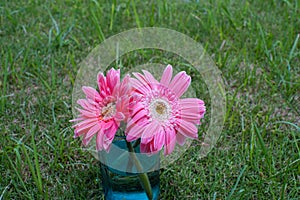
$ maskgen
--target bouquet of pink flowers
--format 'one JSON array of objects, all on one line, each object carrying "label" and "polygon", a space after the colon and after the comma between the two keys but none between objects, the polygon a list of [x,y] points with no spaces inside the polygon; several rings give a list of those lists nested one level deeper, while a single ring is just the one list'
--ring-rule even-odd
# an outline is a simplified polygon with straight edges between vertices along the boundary
[{"label": "bouquet of pink flowers", "polygon": [[[198,129],[196,125],[200,125],[200,119],[204,117],[205,111],[205,106],[202,100],[195,98],[180,98],[187,90],[191,82],[191,77],[183,71],[178,73],[172,79],[173,69],[170,64],[165,68],[160,81],[156,80],[150,72],[143,70],[143,74],[137,72],[133,73],[133,77],[127,75],[120,81],[120,70],[110,69],[104,77],[104,73],[99,73],[97,79],[98,87],[98,91],[91,87],[81,87],[86,96],[86,99],[81,99],[77,102],[82,108],[77,108],[80,114],[77,118],[71,121],[77,123],[73,126],[75,129],[75,138],[81,136],[84,146],[88,145],[92,138],[96,136],[96,148],[99,152],[103,150],[109,151],[117,131],[119,129],[121,122],[127,123],[124,133],[127,143],[138,140],[140,143],[140,153],[154,154],[163,149],[165,155],[171,154],[176,144],[184,145],[186,138],[190,138],[194,139],[198,138]],[[144,188],[147,191],[147,177],[141,176]],[[151,199],[151,190],[146,193]],[[138,166],[138,161],[134,163]]]}]

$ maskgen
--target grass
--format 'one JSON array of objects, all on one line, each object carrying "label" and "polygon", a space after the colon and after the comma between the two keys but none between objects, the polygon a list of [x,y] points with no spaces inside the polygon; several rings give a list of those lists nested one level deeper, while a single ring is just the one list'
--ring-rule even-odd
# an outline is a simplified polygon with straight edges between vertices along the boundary
[{"label": "grass", "polygon": [[[164,0],[154,1],[55,1],[31,1],[25,2],[3,0],[0,4],[0,169],[0,199],[103,199],[98,162],[90,155],[82,151],[80,141],[73,139],[73,131],[68,120],[72,118],[71,107],[71,93],[80,61],[86,57],[88,53],[106,38],[131,28],[152,26],[170,28],[186,34],[202,44],[206,48],[221,71],[226,84],[227,112],[225,126],[217,144],[207,157],[199,159],[195,156],[200,146],[194,145],[177,161],[167,169],[161,170],[161,199],[298,199],[300,194],[300,157],[299,104],[300,44],[299,40],[300,14],[300,2],[296,0],[238,1],[227,0],[207,1],[179,1],[173,2]],[[182,61],[172,60],[174,56],[157,51],[144,50],[131,53],[122,58],[122,66],[133,65],[144,63],[154,59],[158,62],[177,64]],[[204,119],[203,130],[207,125],[207,119]]]}]

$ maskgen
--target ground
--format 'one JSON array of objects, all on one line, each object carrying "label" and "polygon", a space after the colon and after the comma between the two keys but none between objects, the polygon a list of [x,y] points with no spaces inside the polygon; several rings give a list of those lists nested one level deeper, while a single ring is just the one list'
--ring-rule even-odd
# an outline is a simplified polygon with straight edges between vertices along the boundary
[{"label": "ground", "polygon": [[[98,161],[91,155],[83,151],[80,139],[73,139],[73,130],[69,121],[72,117],[72,90],[80,61],[86,57],[90,51],[107,38],[120,32],[137,27],[164,27],[184,33],[203,45],[221,71],[225,83],[227,108],[225,125],[216,146],[205,158],[199,159],[197,153],[201,147],[197,142],[178,160],[166,169],[161,170],[161,199],[298,199],[300,195],[300,130],[299,126],[300,50],[300,4],[299,0],[235,1],[231,0],[203,1],[165,1],[118,0],[110,1],[46,1],[34,0],[27,1],[5,0],[0,2],[0,169],[0,199],[103,199]],[[144,50],[133,52],[123,57],[122,65],[126,67],[153,61],[180,66],[181,60],[172,60],[173,56],[159,51]],[[207,101],[209,117],[209,98],[201,86],[197,94]],[[200,135],[204,133],[210,118],[206,117],[199,131]],[[192,74],[192,80],[198,77]]]}]

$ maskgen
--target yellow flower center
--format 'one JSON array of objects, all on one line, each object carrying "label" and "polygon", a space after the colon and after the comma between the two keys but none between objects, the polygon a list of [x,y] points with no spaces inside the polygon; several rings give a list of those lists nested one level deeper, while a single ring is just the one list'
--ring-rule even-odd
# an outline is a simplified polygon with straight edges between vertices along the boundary
[{"label": "yellow flower center", "polygon": [[114,116],[116,112],[116,107],[115,103],[112,102],[108,104],[102,108],[101,113],[101,118],[105,119],[103,120],[108,119]]},{"label": "yellow flower center", "polygon": [[156,105],[156,112],[161,115],[165,113],[166,111],[166,105],[161,102],[158,102]]},{"label": "yellow flower center", "polygon": [[169,102],[163,99],[157,98],[156,98],[152,100],[150,104],[150,109],[149,109],[151,117],[159,121],[165,121],[169,119],[171,112],[171,105],[170,107]]}]

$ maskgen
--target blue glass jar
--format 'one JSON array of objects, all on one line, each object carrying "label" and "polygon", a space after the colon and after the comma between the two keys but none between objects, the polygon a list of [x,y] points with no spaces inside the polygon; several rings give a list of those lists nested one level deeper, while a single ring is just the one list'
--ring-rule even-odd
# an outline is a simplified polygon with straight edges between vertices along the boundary
[{"label": "blue glass jar", "polygon": [[[132,152],[128,152],[128,143],[122,138],[115,138],[112,146],[109,152],[103,151],[99,152],[99,158],[101,162],[101,168],[102,184],[106,200],[148,200],[149,195],[149,191],[151,191],[151,195],[153,200],[159,199],[160,189],[159,184],[160,180],[159,167],[159,154],[154,155],[150,156],[145,154],[140,154],[139,145],[131,145],[135,147],[134,150],[135,161],[134,162],[131,156]],[[145,185],[145,181],[141,178],[140,174],[147,176],[148,182],[148,191]],[[140,168],[136,166],[136,160],[140,166]],[[142,171],[139,169],[144,169]]]}]

